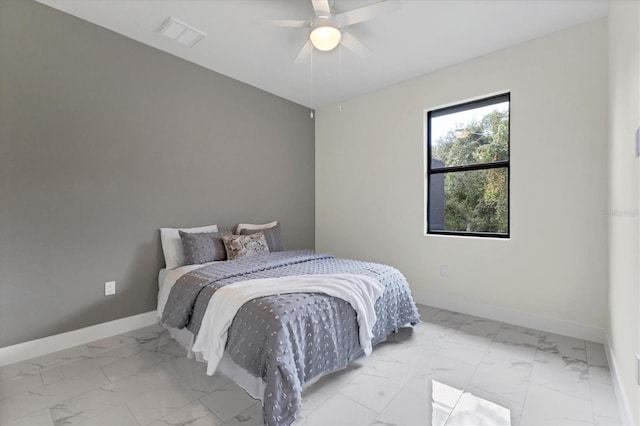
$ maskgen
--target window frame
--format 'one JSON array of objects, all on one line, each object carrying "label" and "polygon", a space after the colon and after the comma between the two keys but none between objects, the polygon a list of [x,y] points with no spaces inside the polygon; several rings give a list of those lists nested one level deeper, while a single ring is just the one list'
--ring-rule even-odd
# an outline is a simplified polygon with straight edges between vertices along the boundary
[{"label": "window frame", "polygon": [[[426,118],[426,161],[427,167],[426,192],[426,235],[441,235],[471,237],[483,237],[509,239],[511,235],[511,195],[510,178],[511,172],[510,168],[511,156],[511,92],[502,93],[459,103],[445,107],[437,108],[427,111]],[[438,230],[431,230],[431,180],[433,175],[446,175],[447,173],[458,172],[497,169],[497,168],[506,169],[507,179],[507,233],[485,232],[473,232]],[[431,118],[505,102],[509,102],[508,115],[508,141],[507,160],[488,163],[443,167],[432,167],[431,124]]]}]

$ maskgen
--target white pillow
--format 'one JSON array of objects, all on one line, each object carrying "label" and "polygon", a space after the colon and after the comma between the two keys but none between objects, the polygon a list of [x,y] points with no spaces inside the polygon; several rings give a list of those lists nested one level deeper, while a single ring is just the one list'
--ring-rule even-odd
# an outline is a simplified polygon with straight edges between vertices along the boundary
[{"label": "white pillow", "polygon": [[190,228],[161,228],[161,241],[166,265],[166,269],[173,269],[185,265],[186,263],[183,247],[179,234],[179,231],[190,233],[215,232],[219,232],[217,225],[211,225],[207,226]]},{"label": "white pillow", "polygon": [[273,221],[265,224],[239,224],[236,229],[236,234],[240,234],[240,233],[243,229],[250,230],[259,230],[271,228],[276,226],[278,223],[277,221]]}]

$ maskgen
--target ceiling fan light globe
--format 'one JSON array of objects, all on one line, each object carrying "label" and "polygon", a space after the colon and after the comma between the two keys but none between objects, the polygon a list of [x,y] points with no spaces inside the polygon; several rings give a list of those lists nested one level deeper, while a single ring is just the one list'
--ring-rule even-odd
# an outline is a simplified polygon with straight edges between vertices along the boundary
[{"label": "ceiling fan light globe", "polygon": [[342,36],[341,31],[337,28],[333,26],[318,26],[313,29],[310,34],[309,38],[314,47],[319,50],[324,51],[329,51],[334,49],[338,45],[340,41]]}]

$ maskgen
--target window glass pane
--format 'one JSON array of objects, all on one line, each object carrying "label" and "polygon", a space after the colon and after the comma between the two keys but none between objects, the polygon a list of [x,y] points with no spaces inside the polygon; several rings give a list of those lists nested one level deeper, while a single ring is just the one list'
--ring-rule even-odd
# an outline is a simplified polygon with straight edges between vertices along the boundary
[{"label": "window glass pane", "polygon": [[429,222],[429,231],[435,231],[441,230],[459,232],[490,233],[508,234],[508,172],[506,167],[480,170],[452,172],[430,175]]},{"label": "window glass pane", "polygon": [[448,114],[440,112],[431,115],[430,122],[430,137],[432,154],[431,167],[436,168],[487,163],[508,160],[509,144],[509,101],[482,106]]}]

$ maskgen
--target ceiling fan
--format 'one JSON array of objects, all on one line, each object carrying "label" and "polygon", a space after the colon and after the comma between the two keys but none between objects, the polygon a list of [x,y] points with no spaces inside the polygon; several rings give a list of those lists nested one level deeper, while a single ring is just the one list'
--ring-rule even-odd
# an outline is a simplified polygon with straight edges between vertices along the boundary
[{"label": "ceiling fan", "polygon": [[282,20],[270,21],[274,25],[283,27],[300,28],[310,28],[308,39],[295,60],[296,63],[303,62],[311,53],[314,48],[323,51],[329,51],[335,49],[339,44],[359,54],[364,55],[370,50],[343,28],[377,17],[381,14],[392,12],[400,7],[399,0],[382,0],[372,4],[338,14],[334,13],[330,0],[311,0],[315,16],[310,20]]}]

